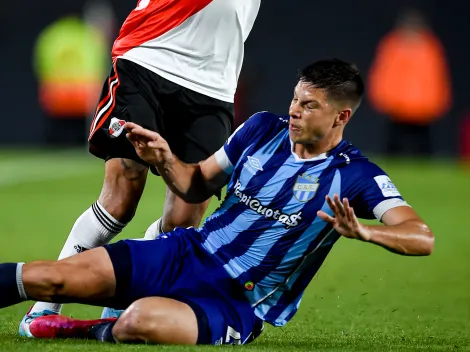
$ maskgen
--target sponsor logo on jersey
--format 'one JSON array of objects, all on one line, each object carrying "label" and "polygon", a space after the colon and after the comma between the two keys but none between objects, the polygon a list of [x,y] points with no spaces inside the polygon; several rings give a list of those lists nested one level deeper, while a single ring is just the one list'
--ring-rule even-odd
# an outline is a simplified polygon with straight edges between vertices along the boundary
[{"label": "sponsor logo on jersey", "polygon": [[298,213],[290,214],[283,213],[281,210],[268,207],[262,204],[260,200],[254,197],[247,195],[239,190],[242,186],[241,182],[238,179],[234,188],[234,195],[239,198],[239,202],[240,202],[246,205],[252,210],[268,219],[273,219],[285,225],[285,228],[288,229],[298,226],[300,224],[300,220],[302,220],[302,213],[300,210]]}]

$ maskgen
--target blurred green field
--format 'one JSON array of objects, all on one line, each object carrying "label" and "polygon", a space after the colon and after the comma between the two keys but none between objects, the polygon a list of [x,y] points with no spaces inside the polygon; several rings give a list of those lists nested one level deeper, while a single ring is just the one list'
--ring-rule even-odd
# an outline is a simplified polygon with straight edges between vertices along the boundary
[{"label": "blurred green field", "polygon": [[[470,350],[470,205],[470,173],[450,162],[432,162],[377,160],[382,167],[386,169],[404,197],[430,225],[436,236],[435,251],[431,257],[411,258],[395,255],[375,246],[345,239],[340,240],[307,290],[299,312],[285,328],[269,328],[254,344],[241,348],[255,351],[368,350],[414,350],[425,351]],[[0,262],[56,258],[76,218],[95,201],[101,187],[103,171],[102,162],[87,155],[85,151],[61,152],[0,150]],[[33,341],[20,338],[17,333],[18,323],[31,303],[23,304],[0,311],[0,351],[49,351],[116,350],[129,351],[161,349],[166,351],[187,350],[208,350],[214,347],[174,347],[170,346],[104,345],[90,341]],[[161,214],[163,186],[158,178],[152,176],[134,220],[117,239],[141,237],[149,224]],[[98,308],[70,304],[62,312],[79,318],[97,318],[101,312]],[[218,205],[213,199],[211,209]]]}]

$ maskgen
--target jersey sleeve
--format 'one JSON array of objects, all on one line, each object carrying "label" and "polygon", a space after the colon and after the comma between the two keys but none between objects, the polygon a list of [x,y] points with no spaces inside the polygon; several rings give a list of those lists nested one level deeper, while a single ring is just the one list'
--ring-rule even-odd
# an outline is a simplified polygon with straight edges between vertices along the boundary
[{"label": "jersey sleeve", "polygon": [[361,169],[360,176],[358,179],[356,178],[352,196],[350,198],[351,203],[357,217],[365,219],[376,219],[381,220],[383,215],[389,210],[401,206],[409,206],[400,193],[388,175],[380,167],[368,161]]},{"label": "jersey sleeve", "polygon": [[260,112],[255,114],[238,127],[219,150],[215,153],[215,157],[219,165],[227,174],[231,174],[235,166],[245,150],[247,148],[252,144],[260,140],[264,135],[265,130],[269,125],[273,118],[279,119],[276,116],[266,112]]}]

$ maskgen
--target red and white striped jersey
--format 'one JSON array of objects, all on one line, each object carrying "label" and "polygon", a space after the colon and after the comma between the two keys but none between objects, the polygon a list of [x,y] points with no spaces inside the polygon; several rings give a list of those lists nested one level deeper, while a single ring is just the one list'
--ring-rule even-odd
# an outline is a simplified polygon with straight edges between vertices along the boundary
[{"label": "red and white striped jersey", "polygon": [[261,0],[140,0],[137,6],[130,14],[122,26],[120,33],[114,44],[112,53],[113,59],[122,58],[132,61],[175,83],[202,94],[227,102],[233,102],[238,80],[244,57],[244,43],[250,33],[259,10]]}]

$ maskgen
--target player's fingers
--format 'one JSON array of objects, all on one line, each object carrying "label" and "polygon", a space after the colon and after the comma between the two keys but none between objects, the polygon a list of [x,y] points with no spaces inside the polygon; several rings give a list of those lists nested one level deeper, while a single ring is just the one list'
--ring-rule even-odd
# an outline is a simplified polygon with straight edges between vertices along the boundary
[{"label": "player's fingers", "polygon": [[318,217],[319,217],[326,222],[330,223],[334,223],[335,219],[326,213],[320,210],[317,213]]},{"label": "player's fingers", "polygon": [[329,195],[325,195],[327,196],[325,198],[328,205],[332,211],[336,214],[337,210],[336,211],[336,207],[333,201]]},{"label": "player's fingers", "polygon": [[355,223],[356,221],[356,219],[353,208],[349,208],[347,214],[348,212],[348,219],[351,223]]},{"label": "player's fingers", "polygon": [[127,138],[135,148],[138,147],[139,141],[138,136],[135,135],[131,133],[127,133],[126,136]]},{"label": "player's fingers", "polygon": [[353,222],[354,218],[353,218],[351,210],[352,210],[348,201],[345,197],[343,200],[343,204],[345,212],[345,216],[348,222]]},{"label": "player's fingers", "polygon": [[137,141],[139,137],[139,136],[130,132],[128,132],[127,134],[126,132],[126,137],[132,142]]},{"label": "player's fingers", "polygon": [[343,198],[342,203],[343,208],[345,213],[346,218],[349,220],[350,220],[349,217],[349,213],[350,207],[349,202],[347,198]]},{"label": "player's fingers", "polygon": [[126,122],[123,127],[128,131],[130,131],[138,127],[142,127],[141,126],[135,123],[131,122]]},{"label": "player's fingers", "polygon": [[134,148],[141,148],[145,147],[145,144],[148,139],[132,133],[127,133],[126,136],[131,143],[133,144]]},{"label": "player's fingers", "polygon": [[158,138],[155,140],[150,141],[146,144],[151,148],[158,149],[166,149],[166,144],[162,138]]},{"label": "player's fingers", "polygon": [[129,131],[133,134],[135,134],[139,136],[147,138],[150,140],[156,140],[159,136],[159,134],[153,131],[149,130],[137,125],[138,126],[133,128]]},{"label": "player's fingers", "polygon": [[335,194],[334,197],[334,203],[337,209],[338,214],[344,217],[346,215],[342,202],[341,202],[339,197],[338,194]]},{"label": "player's fingers", "polygon": [[350,215],[352,219],[352,220],[355,224],[359,224],[359,221],[355,213],[354,208],[351,207],[350,210]]}]

